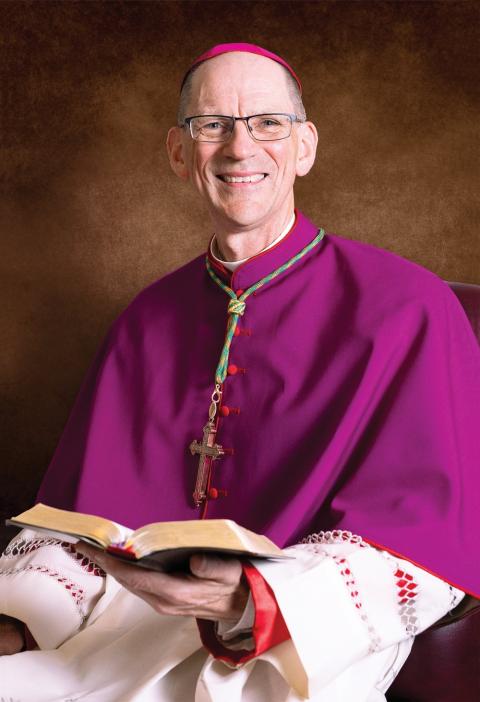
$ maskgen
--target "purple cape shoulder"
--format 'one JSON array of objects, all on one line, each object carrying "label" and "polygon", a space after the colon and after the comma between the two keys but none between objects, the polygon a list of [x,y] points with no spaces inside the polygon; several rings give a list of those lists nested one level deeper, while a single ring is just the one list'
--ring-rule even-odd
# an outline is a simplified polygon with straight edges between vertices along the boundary
[{"label": "purple cape shoulder", "polygon": [[[239,371],[226,376],[223,402],[229,411],[220,420],[216,439],[233,453],[215,462],[211,485],[219,490],[208,506],[208,517],[229,518],[268,536],[282,547],[320,530],[345,529],[418,564],[468,592],[480,595],[480,567],[475,553],[480,511],[478,405],[480,385],[480,350],[462,308],[446,284],[421,267],[374,247],[327,234],[319,246],[251,297],[231,347],[230,362]],[[199,518],[191,498],[198,461],[187,448],[202,435],[227,322],[227,295],[208,277],[202,255],[141,292],[112,327],[87,376],[39,494],[41,500],[54,506],[101,514],[133,527],[152,521]],[[233,276],[220,272],[235,290],[245,289],[289,259],[313,239],[319,229],[298,211],[295,226],[280,244],[242,265]]]}]

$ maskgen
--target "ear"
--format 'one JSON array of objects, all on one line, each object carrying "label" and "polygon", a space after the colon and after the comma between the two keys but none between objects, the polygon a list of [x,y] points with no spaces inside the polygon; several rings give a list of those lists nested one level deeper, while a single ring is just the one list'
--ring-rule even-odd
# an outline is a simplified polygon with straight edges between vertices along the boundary
[{"label": "ear", "polygon": [[183,131],[181,127],[175,126],[170,129],[167,136],[166,146],[169,160],[171,167],[175,174],[183,180],[188,180],[189,172],[187,164],[185,140]]},{"label": "ear", "polygon": [[318,134],[315,125],[311,122],[307,121],[307,122],[300,124],[298,130],[298,148],[296,170],[296,176],[303,176],[307,174],[312,167],[315,160],[316,152],[318,141]]}]

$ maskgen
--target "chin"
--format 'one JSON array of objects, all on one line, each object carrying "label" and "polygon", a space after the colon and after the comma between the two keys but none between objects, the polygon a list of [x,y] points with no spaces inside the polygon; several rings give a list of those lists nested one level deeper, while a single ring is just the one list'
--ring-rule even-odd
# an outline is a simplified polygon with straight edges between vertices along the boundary
[{"label": "chin", "polygon": [[217,210],[217,213],[220,212],[222,219],[227,221],[233,225],[245,227],[254,225],[268,218],[268,211],[264,205],[244,203],[240,206],[234,207],[227,207],[221,210]]}]

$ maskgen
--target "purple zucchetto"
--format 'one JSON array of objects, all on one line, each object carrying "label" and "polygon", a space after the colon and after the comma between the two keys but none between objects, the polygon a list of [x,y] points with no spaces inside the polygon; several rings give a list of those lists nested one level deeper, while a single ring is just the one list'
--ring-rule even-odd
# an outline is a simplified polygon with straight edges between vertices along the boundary
[{"label": "purple zucchetto", "polygon": [[189,75],[194,68],[200,64],[210,59],[223,54],[233,52],[242,52],[256,54],[270,59],[278,63],[288,70],[296,82],[302,94],[302,86],[299,78],[290,65],[282,58],[276,54],[265,49],[257,45],[248,43],[225,43],[216,45],[199,56],[193,62],[185,74],[181,84],[181,91]]}]

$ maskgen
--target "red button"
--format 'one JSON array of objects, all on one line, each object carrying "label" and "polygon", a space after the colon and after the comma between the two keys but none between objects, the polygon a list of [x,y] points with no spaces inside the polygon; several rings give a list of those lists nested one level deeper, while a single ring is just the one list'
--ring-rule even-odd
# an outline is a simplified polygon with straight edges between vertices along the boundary
[{"label": "red button", "polygon": [[230,364],[227,368],[227,373],[230,375],[234,375],[238,373],[240,373],[244,374],[247,370],[245,368],[239,367],[234,364]]},{"label": "red button", "polygon": [[240,289],[236,291],[237,298],[238,297],[242,295],[244,291],[243,289]]},{"label": "red button", "polygon": [[218,498],[219,497],[224,497],[228,495],[227,491],[223,489],[211,488],[210,488],[208,492],[208,498],[214,500]]},{"label": "red button", "polygon": [[224,405],[223,404],[220,408],[219,412],[221,416],[225,417],[229,416],[230,412],[230,408],[228,406]]}]

